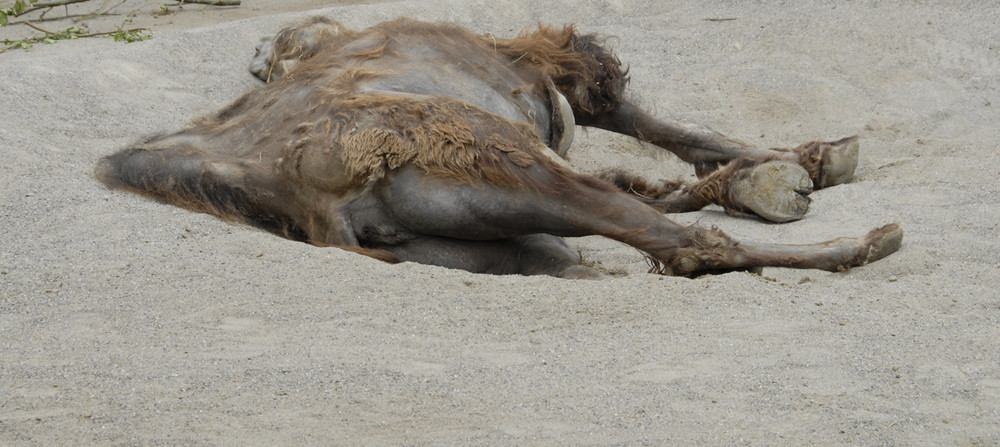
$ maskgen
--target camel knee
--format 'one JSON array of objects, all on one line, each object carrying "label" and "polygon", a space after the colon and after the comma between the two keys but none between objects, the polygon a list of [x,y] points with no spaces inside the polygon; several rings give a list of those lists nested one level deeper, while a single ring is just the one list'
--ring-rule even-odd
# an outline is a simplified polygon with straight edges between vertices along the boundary
[{"label": "camel knee", "polygon": [[714,228],[708,229],[689,227],[679,232],[675,245],[648,256],[647,261],[650,265],[649,272],[672,276],[694,276],[710,273],[719,273],[734,270],[733,266],[740,264],[742,250],[738,247],[738,243],[722,231]]}]

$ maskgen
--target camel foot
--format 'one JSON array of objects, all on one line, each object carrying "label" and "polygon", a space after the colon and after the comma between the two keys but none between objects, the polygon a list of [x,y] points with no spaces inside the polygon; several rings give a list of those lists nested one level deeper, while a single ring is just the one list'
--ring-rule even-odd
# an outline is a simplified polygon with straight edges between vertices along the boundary
[{"label": "camel foot", "polygon": [[797,164],[784,161],[770,161],[753,166],[750,173],[730,184],[731,197],[742,207],[762,218],[771,222],[780,223],[802,219],[808,211],[810,200],[807,196],[812,190],[813,183],[807,171]]},{"label": "camel foot", "polygon": [[868,251],[867,258],[862,262],[865,264],[877,261],[894,253],[901,247],[903,236],[903,231],[900,225],[896,224],[891,224],[871,231],[866,237],[866,245],[868,245]]},{"label": "camel foot", "polygon": [[796,149],[800,157],[800,163],[808,169],[813,176],[814,188],[819,189],[846,183],[852,180],[858,163],[859,153],[859,138],[855,136],[846,138],[833,142],[818,142],[808,143]]}]

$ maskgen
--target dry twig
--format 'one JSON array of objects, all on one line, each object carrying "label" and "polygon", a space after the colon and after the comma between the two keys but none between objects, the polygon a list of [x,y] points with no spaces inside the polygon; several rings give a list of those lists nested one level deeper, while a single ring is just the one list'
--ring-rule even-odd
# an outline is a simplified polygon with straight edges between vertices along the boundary
[{"label": "dry twig", "polygon": [[24,10],[22,13],[15,15],[15,17],[32,12],[37,10],[56,7],[59,6],[64,6],[72,4],[85,2],[90,0],[59,0],[61,1],[41,2],[31,4],[31,7]]},{"label": "dry twig", "polygon": [[214,6],[237,6],[241,4],[241,0],[178,0],[180,4],[189,3],[202,4]]}]

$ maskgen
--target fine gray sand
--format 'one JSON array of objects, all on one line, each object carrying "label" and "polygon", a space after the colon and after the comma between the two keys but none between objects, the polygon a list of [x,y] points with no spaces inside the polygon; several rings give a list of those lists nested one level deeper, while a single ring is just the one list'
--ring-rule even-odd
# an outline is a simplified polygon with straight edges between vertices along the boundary
[{"label": "fine gray sand", "polygon": [[[155,28],[155,39],[127,45],[94,37],[0,54],[0,445],[1000,445],[1000,150],[1000,8],[987,1],[767,2],[444,0],[345,5],[310,11],[224,9],[186,10],[204,26]],[[546,277],[488,276],[413,264],[387,265],[359,255],[287,241],[262,231],[105,188],[91,177],[97,160],[145,136],[182,127],[259,84],[245,69],[258,38],[312,14],[328,15],[356,29],[401,16],[459,23],[481,33],[510,36],[539,22],[604,34],[631,71],[631,93],[659,116],[705,125],[755,145],[790,147],[809,140],[861,135],[862,154],[855,182],[814,193],[811,211],[803,221],[780,225],[727,216],[718,209],[671,217],[686,224],[714,225],[743,240],[801,243],[862,234],[885,223],[900,222],[906,232],[903,248],[888,259],[844,273],[779,269],[688,279],[652,275],[637,250],[599,237],[570,240],[589,262],[612,276],[603,281],[569,281]],[[693,179],[693,170],[662,150],[600,131],[579,131],[570,161],[585,173],[619,166],[655,179]]]}]

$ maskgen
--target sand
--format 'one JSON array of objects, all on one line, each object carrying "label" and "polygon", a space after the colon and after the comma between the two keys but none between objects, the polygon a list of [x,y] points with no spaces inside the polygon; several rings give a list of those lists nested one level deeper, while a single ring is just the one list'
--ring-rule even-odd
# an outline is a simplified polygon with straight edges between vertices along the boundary
[{"label": "sand", "polygon": [[[104,39],[81,39],[0,54],[0,445],[1000,445],[1000,150],[1000,7],[979,1],[761,2],[449,0],[351,4],[291,13],[248,0],[239,8],[192,8],[154,23],[154,39],[127,45]],[[698,123],[759,146],[791,146],[809,140],[861,135],[862,155],[855,182],[816,192],[807,218],[781,226],[727,216],[717,209],[671,217],[681,222],[714,225],[744,240],[801,243],[861,234],[884,223],[900,222],[907,232],[902,250],[885,260],[844,273],[767,268],[761,276],[743,273],[688,279],[650,275],[639,252],[596,236],[570,240],[592,264],[612,275],[603,281],[569,281],[546,277],[488,276],[413,264],[387,265],[358,255],[291,242],[261,231],[104,188],[91,177],[97,159],[155,132],[177,129],[258,85],[245,69],[258,37],[312,14],[325,14],[357,29],[399,16],[457,22],[478,32],[510,35],[538,23],[577,23],[582,31],[604,33],[631,70],[631,92],[660,117]],[[604,131],[579,131],[570,161],[584,172],[622,166],[654,179],[693,178],[691,169],[668,153]]]}]

